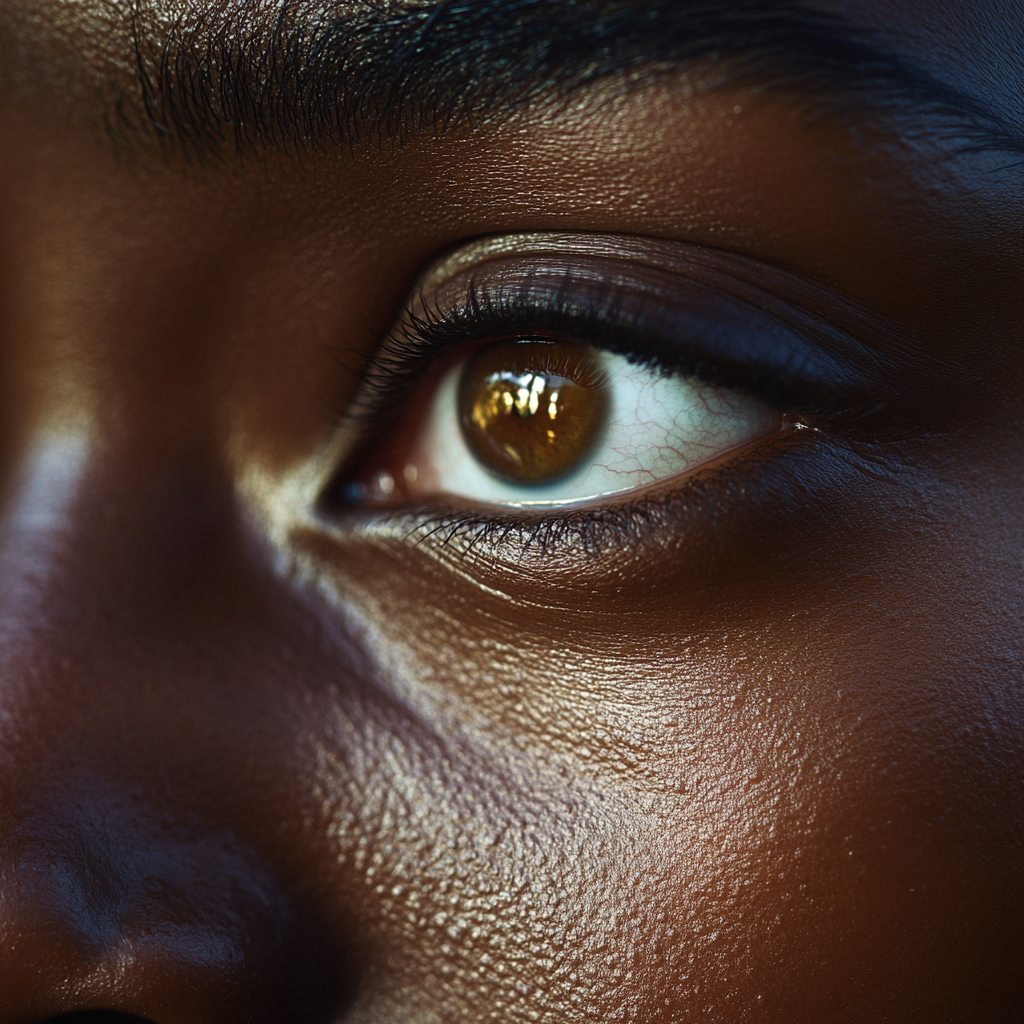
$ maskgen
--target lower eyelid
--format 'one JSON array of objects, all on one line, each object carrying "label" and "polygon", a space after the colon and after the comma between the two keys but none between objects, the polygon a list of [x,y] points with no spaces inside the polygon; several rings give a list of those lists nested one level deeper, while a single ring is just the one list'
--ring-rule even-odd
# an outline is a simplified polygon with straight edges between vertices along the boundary
[{"label": "lower eyelid", "polygon": [[601,502],[538,510],[524,507],[464,504],[454,505],[444,497],[391,508],[352,510],[339,521],[329,508],[326,525],[331,532],[340,526],[347,538],[406,545],[470,571],[502,574],[514,568],[518,574],[528,567],[524,559],[537,557],[546,566],[551,558],[568,559],[561,568],[573,573],[579,556],[579,572],[605,572],[600,567],[610,554],[629,558],[652,542],[660,546],[670,537],[695,539],[697,530],[715,529],[717,535],[723,515],[732,529],[732,518],[761,517],[764,498],[774,490],[769,484],[798,453],[815,449],[822,432],[786,418],[780,431],[671,479]]}]

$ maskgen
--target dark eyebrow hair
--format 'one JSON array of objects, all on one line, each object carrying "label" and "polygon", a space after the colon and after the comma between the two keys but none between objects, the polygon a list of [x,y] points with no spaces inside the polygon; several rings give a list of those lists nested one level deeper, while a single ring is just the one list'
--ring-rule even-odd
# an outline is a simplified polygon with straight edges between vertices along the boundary
[{"label": "dark eyebrow hair", "polygon": [[197,157],[275,147],[294,152],[355,145],[369,138],[398,138],[426,127],[495,120],[541,97],[564,96],[601,80],[620,79],[625,89],[677,71],[687,71],[699,91],[741,86],[762,95],[785,91],[812,116],[887,119],[902,130],[955,139],[961,149],[1024,150],[1020,135],[978,100],[943,83],[884,43],[836,14],[778,0],[444,0],[421,3],[368,2],[315,6],[300,0],[277,0],[263,5],[218,5],[196,21],[194,4],[188,17],[154,27],[135,14],[131,30],[135,60],[135,88],[119,91],[107,110],[107,130],[123,145],[156,138],[164,148]]}]

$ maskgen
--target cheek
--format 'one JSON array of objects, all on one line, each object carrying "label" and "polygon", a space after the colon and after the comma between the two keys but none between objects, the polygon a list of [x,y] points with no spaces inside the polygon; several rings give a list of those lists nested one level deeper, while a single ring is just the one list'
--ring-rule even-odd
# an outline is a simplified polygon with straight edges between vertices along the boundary
[{"label": "cheek", "polygon": [[[746,1014],[761,1008],[773,1019],[820,1020],[837,997],[858,1010],[851,1019],[870,1019],[886,1002],[925,1021],[940,1010],[945,950],[958,949],[968,971],[999,975],[989,932],[1010,926],[1001,905],[1012,870],[1013,809],[987,766],[991,758],[1012,755],[1011,736],[975,737],[967,699],[938,698],[933,637],[894,630],[865,650],[857,629],[833,619],[834,644],[821,645],[820,622],[775,620],[769,630],[789,633],[783,651],[735,634],[727,653],[712,643],[640,631],[620,636],[614,646],[562,636],[556,651],[522,637],[472,631],[459,642],[447,636],[448,659],[421,662],[427,686],[487,687],[471,714],[438,730],[475,751],[434,791],[409,794],[410,806],[433,806],[432,865],[417,880],[469,871],[472,877],[442,905],[461,936],[481,935],[488,951],[502,929],[518,929],[532,950],[526,976],[557,1002],[574,992],[611,1019],[618,999],[642,1004],[646,1020],[670,1004],[676,1013],[731,1006]],[[521,893],[481,926],[481,890]],[[480,946],[447,941],[464,970],[479,970]]]},{"label": "cheek", "polygon": [[[418,891],[422,969],[456,987],[473,978],[499,992],[513,976],[534,995],[507,988],[508,1005],[555,1007],[565,1020],[576,999],[605,1019],[656,1019],[668,1013],[795,1021],[828,1019],[840,999],[853,1020],[875,1019],[881,1009],[906,1020],[938,1020],[957,999],[963,1019],[971,1019],[970,992],[987,978],[1010,977],[1014,860],[1020,716],[991,625],[1015,616],[1006,563],[985,579],[970,574],[1005,538],[940,529],[909,540],[901,527],[889,541],[878,503],[839,487],[858,508],[822,507],[836,528],[808,555],[805,532],[778,527],[768,556],[744,558],[712,579],[695,554],[655,552],[599,579],[553,569],[545,579],[528,559],[504,572],[502,588],[480,585],[473,564],[385,543],[346,550],[345,583],[383,665],[384,684],[408,716],[411,748],[374,785],[406,809],[382,823],[363,862],[384,893]],[[388,914],[411,920],[407,897],[390,896]],[[409,855],[377,852],[402,849],[410,834],[422,837]],[[873,527],[843,536],[843,518]],[[950,949],[960,958],[956,973],[947,971]]]}]

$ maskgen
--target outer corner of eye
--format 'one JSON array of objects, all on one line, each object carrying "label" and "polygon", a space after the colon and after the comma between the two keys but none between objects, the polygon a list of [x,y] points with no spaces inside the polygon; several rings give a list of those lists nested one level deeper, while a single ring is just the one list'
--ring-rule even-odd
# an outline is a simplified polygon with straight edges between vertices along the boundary
[{"label": "outer corner of eye", "polygon": [[445,371],[412,406],[393,434],[344,485],[347,502],[366,507],[391,507],[433,499],[487,506],[539,509],[588,504],[658,486],[781,432],[787,424],[783,412],[752,396],[680,374],[666,373],[582,343],[541,338],[513,338],[482,345]]}]

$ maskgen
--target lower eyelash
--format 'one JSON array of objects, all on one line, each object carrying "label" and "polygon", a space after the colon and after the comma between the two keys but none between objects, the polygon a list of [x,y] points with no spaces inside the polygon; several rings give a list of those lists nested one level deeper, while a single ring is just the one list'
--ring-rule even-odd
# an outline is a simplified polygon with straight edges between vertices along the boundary
[{"label": "lower eyelash", "polygon": [[677,529],[682,513],[692,515],[720,502],[724,488],[745,486],[753,463],[766,462],[798,446],[803,447],[817,431],[809,429],[772,438],[757,444],[744,456],[711,468],[700,469],[672,486],[671,480],[640,496],[624,497],[606,504],[532,514],[492,507],[485,512],[441,505],[368,513],[364,510],[352,516],[351,533],[398,540],[413,546],[443,550],[457,558],[484,557],[497,564],[521,563],[524,559],[579,556],[591,559],[611,552],[631,549],[665,535],[665,531]]}]

